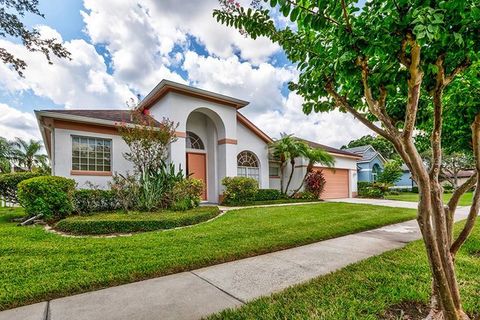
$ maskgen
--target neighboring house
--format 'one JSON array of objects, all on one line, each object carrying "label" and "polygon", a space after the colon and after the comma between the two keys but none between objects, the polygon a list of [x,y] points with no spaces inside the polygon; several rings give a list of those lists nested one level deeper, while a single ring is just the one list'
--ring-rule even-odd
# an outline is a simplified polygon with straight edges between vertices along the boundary
[{"label": "neighboring house", "polygon": [[373,182],[377,180],[379,174],[383,171],[384,165],[386,161],[382,155],[378,152],[370,145],[365,145],[367,146],[362,146],[344,149],[344,150],[361,156],[361,159],[357,161],[358,181]]},{"label": "neighboring house", "polygon": [[[257,180],[260,188],[279,188],[279,170],[278,163],[269,160],[268,145],[273,140],[238,111],[249,102],[231,97],[169,81],[163,79],[137,106],[142,110],[149,109],[149,116],[157,120],[166,118],[179,124],[177,130],[177,141],[171,144],[169,152],[169,160],[194,177],[203,181],[205,186],[204,200],[216,203],[223,192],[222,179],[228,176],[242,176],[251,177]],[[131,123],[129,110],[43,110],[35,112],[52,167],[53,175],[62,176],[75,179],[80,187],[86,187],[90,183],[106,188],[114,173],[125,173],[133,170],[132,164],[123,158],[123,153],[130,151],[116,129],[120,122]],[[325,169],[327,181],[325,198],[356,196],[356,162],[360,156],[346,151],[322,146],[335,157],[335,169]],[[298,187],[304,174],[304,170],[297,170],[292,183],[292,189]],[[306,161],[299,159],[298,165],[302,168],[306,167]]]},{"label": "neighboring house", "polygon": [[[457,186],[459,186],[466,182],[475,172],[474,170],[460,170],[457,174]],[[455,180],[455,176],[451,173],[447,173],[445,177],[441,177],[443,186],[444,185],[452,185]]]},{"label": "neighboring house", "polygon": [[417,185],[416,184],[413,180],[411,173],[409,169],[406,165],[407,164],[402,164],[401,169],[402,167],[402,175],[399,181],[397,181],[394,187],[396,189],[406,189],[410,190]]}]

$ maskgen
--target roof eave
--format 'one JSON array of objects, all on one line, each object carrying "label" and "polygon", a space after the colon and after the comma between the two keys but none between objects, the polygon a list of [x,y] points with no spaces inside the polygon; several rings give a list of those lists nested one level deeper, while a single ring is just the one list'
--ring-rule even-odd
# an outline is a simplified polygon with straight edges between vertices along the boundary
[{"label": "roof eave", "polygon": [[221,104],[225,104],[229,106],[235,107],[237,110],[249,104],[248,101],[243,100],[220,94],[210,91],[194,87],[164,79],[140,102],[137,108],[141,110],[150,108],[159,100],[165,95],[169,92],[176,92],[182,94],[188,94],[201,99],[209,99]]}]

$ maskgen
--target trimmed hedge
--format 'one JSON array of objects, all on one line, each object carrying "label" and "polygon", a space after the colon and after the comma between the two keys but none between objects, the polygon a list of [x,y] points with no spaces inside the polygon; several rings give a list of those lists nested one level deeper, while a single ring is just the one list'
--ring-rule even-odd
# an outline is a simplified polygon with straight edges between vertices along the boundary
[{"label": "trimmed hedge", "polygon": [[279,190],[275,189],[258,189],[258,190],[254,197],[254,201],[264,201],[277,200],[281,198],[282,196],[281,192]]},{"label": "trimmed hedge", "polygon": [[120,208],[120,204],[116,197],[116,193],[110,190],[92,189],[81,189],[75,191],[73,201],[74,208],[74,212],[81,215],[97,212],[106,211],[112,211],[116,210]]},{"label": "trimmed hedge", "polygon": [[56,176],[42,176],[25,180],[19,183],[18,188],[18,200],[29,216],[34,216],[39,214],[43,214],[43,219],[47,221],[55,221],[64,218],[72,213],[73,209],[73,197],[76,183],[74,180]]},{"label": "trimmed hedge", "polygon": [[96,214],[88,216],[72,216],[60,221],[55,225],[55,229],[64,232],[79,235],[101,235],[121,233],[130,233],[169,229],[196,224],[206,221],[215,217],[220,213],[218,207],[211,206],[207,207],[200,207],[190,210],[181,212],[169,211],[163,211],[152,213],[144,213],[136,212],[122,213],[120,212]]},{"label": "trimmed hedge", "polygon": [[0,174],[0,197],[4,200],[8,202],[14,203],[18,203],[18,199],[17,194],[18,184],[23,181],[29,179],[36,177],[43,176],[39,173],[29,172],[17,172],[19,173]]}]

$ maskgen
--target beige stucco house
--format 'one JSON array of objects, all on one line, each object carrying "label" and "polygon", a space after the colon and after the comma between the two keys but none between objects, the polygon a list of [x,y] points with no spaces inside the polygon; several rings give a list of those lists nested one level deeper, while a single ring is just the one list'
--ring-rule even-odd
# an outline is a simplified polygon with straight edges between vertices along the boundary
[{"label": "beige stucco house", "polygon": [[[227,176],[248,176],[257,180],[260,188],[279,188],[280,184],[278,164],[269,160],[267,145],[273,140],[239,112],[248,105],[247,101],[169,81],[163,80],[139,103],[138,108],[149,109],[149,115],[156,120],[166,118],[177,123],[177,141],[171,144],[169,152],[169,160],[205,183],[204,201],[217,203],[222,192],[221,180]],[[132,170],[132,166],[122,155],[129,150],[117,131],[118,122],[129,122],[129,110],[41,110],[35,112],[47,151],[51,161],[53,174],[76,179],[80,188],[90,184],[107,187],[113,172],[124,173]],[[312,146],[325,148],[335,159],[335,169],[324,169],[327,182],[324,198],[355,197],[357,181],[356,164],[359,155],[308,141]],[[299,186],[306,169],[306,160],[298,159],[292,188]]]}]

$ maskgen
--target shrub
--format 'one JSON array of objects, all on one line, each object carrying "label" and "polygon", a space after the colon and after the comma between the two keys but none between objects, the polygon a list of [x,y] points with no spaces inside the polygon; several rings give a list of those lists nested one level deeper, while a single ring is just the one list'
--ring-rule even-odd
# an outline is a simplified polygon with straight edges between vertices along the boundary
[{"label": "shrub", "polygon": [[116,193],[112,190],[90,189],[83,189],[81,190],[76,190],[74,194],[73,204],[74,206],[74,211],[78,214],[86,214],[94,212],[109,211],[113,211],[119,208],[119,201],[117,200]]},{"label": "shrub", "polygon": [[318,199],[319,199],[324,190],[326,182],[322,170],[317,171],[309,172],[305,179],[305,190],[312,193]]},{"label": "shrub", "polygon": [[76,184],[74,180],[56,176],[43,176],[33,178],[20,182],[18,186],[18,195],[19,201],[29,216],[33,216],[41,214],[46,221],[53,221],[61,219],[71,214],[73,207],[73,197]]},{"label": "shrub", "polygon": [[377,182],[386,184],[393,185],[402,178],[403,171],[399,162],[394,160],[392,160],[385,163],[383,171],[379,174]]},{"label": "shrub", "polygon": [[375,182],[377,183],[363,182],[358,182],[357,187],[358,185],[358,196],[360,197],[371,198],[383,198],[385,195],[389,190],[389,184],[381,183]]},{"label": "shrub", "polygon": [[264,201],[277,200],[281,198],[282,196],[281,192],[279,190],[275,189],[258,189],[257,193],[255,195],[254,200],[257,201]]},{"label": "shrub", "polygon": [[246,177],[225,177],[222,181],[222,183],[225,187],[223,203],[233,205],[247,203],[253,201],[258,190],[258,183],[255,179]]},{"label": "shrub", "polygon": [[127,211],[137,206],[138,196],[139,196],[140,186],[138,181],[136,177],[128,173],[125,175],[118,174],[114,174],[110,183],[111,190],[115,196],[119,206],[121,208],[125,211]]},{"label": "shrub", "polygon": [[171,205],[171,209],[177,211],[183,211],[197,207],[200,203],[203,190],[204,186],[202,181],[197,179],[191,178],[187,178],[177,182],[172,189],[172,193],[171,197],[172,201]]},{"label": "shrub", "polygon": [[132,213],[113,213],[99,214],[88,216],[75,216],[69,217],[60,221],[55,225],[55,229],[68,233],[84,235],[89,234],[93,235],[104,234],[124,233],[141,232],[174,228],[184,226],[197,224],[211,219],[217,216],[220,212],[218,207],[211,206],[207,207],[200,207],[189,211],[181,212],[164,211],[152,213],[130,212]]},{"label": "shrub", "polygon": [[302,192],[298,192],[295,196],[294,198],[296,199],[309,200],[318,200],[319,198],[313,193],[309,191],[306,191]]},{"label": "shrub", "polygon": [[414,193],[419,193],[419,191],[418,186],[413,186],[411,191]]},{"label": "shrub", "polygon": [[43,175],[39,173],[27,172],[21,172],[17,173],[1,174],[0,177],[0,198],[8,202],[14,203],[18,203],[18,199],[17,194],[18,184],[22,181],[35,177],[41,176]]}]

